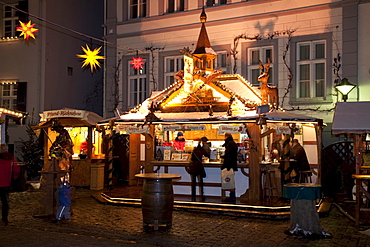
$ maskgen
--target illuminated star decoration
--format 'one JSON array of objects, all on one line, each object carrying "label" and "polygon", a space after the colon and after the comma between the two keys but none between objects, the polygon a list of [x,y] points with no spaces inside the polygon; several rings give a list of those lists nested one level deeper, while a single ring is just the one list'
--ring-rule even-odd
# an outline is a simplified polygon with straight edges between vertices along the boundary
[{"label": "illuminated star decoration", "polygon": [[17,31],[21,31],[21,32],[20,36],[24,35],[24,39],[28,40],[29,37],[33,37],[31,38],[35,39],[34,33],[39,31],[37,30],[39,29],[34,28],[35,24],[31,24],[31,21],[30,21],[26,24],[20,21],[19,21],[21,26],[16,28]]},{"label": "illuminated star decoration", "polygon": [[140,57],[134,58],[136,57],[132,57],[132,61],[130,63],[134,69],[138,69],[136,70],[143,68],[143,66],[145,63],[146,62],[142,60],[144,59]]},{"label": "illuminated star decoration", "polygon": [[96,59],[105,59],[105,57],[104,56],[100,56],[97,54],[101,51],[99,50],[103,47],[96,48],[98,49],[90,50],[90,49],[88,45],[86,45],[86,49],[83,47],[81,47],[82,49],[85,53],[84,55],[77,55],[78,57],[85,58],[81,67],[86,67],[84,66],[90,65],[90,69],[92,73],[95,68],[96,70],[96,65],[100,67],[101,67],[99,61]]}]

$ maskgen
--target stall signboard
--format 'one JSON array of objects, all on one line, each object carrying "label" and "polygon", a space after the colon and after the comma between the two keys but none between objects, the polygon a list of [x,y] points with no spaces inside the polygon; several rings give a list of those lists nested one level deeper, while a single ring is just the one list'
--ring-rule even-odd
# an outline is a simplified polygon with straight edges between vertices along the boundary
[{"label": "stall signboard", "polygon": [[57,110],[45,111],[41,114],[40,114],[42,119],[40,120],[43,121],[47,121],[47,119],[56,118],[69,118],[67,117],[76,118],[85,119],[87,114],[86,111],[80,110],[66,109],[64,110]]},{"label": "stall signboard", "polygon": [[246,127],[243,125],[220,125],[218,131],[219,134],[222,135],[220,134],[231,133],[229,134],[235,133],[246,134]]},{"label": "stall signboard", "polygon": [[[277,126],[276,129],[276,135],[284,134],[289,135],[291,134],[292,130],[289,126]],[[303,129],[297,126],[297,128],[295,132],[293,133],[296,134],[301,134],[301,129]]]},{"label": "stall signboard", "polygon": [[146,126],[140,126],[124,125],[120,124],[122,125],[116,125],[116,131],[118,132],[122,131],[126,131],[127,134],[131,134],[133,133],[140,134],[149,133],[149,126],[145,125]]},{"label": "stall signboard", "polygon": [[163,125],[162,127],[162,131],[199,131],[207,129],[205,125]]}]

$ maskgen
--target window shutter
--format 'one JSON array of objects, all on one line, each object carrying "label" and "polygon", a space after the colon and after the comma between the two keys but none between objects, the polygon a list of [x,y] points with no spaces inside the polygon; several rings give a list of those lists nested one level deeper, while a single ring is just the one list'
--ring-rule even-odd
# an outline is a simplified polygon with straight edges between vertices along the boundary
[{"label": "window shutter", "polygon": [[17,90],[17,110],[20,111],[26,112],[27,94],[27,82],[18,82],[17,85],[18,85]]},{"label": "window shutter", "polygon": [[[28,11],[28,0],[23,0],[25,1],[19,1],[18,4],[18,9],[22,10],[23,11],[25,12],[17,11],[16,14],[18,17],[20,21],[24,22],[28,22],[28,13],[27,15]],[[26,12],[27,12],[27,13],[23,13]]]}]

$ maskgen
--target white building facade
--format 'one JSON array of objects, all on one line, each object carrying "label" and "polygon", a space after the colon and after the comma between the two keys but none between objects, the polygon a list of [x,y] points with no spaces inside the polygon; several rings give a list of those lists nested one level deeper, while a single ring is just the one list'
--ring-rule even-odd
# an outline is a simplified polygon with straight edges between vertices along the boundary
[{"label": "white building facade", "polygon": [[[170,85],[175,79],[174,74],[183,68],[183,54],[179,51],[188,49],[194,51],[201,26],[199,19],[203,6],[207,15],[206,27],[211,45],[218,55],[216,59],[217,66],[227,74],[240,74],[254,85],[259,85],[258,77],[260,73],[259,62],[270,63],[270,72],[269,84],[278,86],[280,107],[293,112],[323,119],[328,125],[323,135],[330,139],[330,130],[335,103],[343,98],[334,88],[336,79],[344,77],[357,86],[348,96],[348,101],[370,101],[369,89],[370,85],[370,50],[366,45],[370,35],[370,28],[367,24],[370,20],[370,1],[334,0],[295,1],[287,0],[155,0],[105,0],[105,37],[108,42],[118,46],[106,45],[105,50],[107,58],[105,65],[105,94],[104,105],[105,117],[113,116],[116,108],[120,111],[125,111],[138,105],[154,91],[162,90]],[[141,70],[132,69],[132,57],[141,57],[146,62]],[[336,58],[338,72],[332,67]]]}]

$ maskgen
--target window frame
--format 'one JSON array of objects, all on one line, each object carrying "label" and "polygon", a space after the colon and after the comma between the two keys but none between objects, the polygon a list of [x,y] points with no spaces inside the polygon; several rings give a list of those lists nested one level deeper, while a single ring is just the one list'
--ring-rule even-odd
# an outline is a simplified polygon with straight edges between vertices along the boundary
[{"label": "window frame", "polygon": [[[262,61],[262,63],[268,63],[268,58],[266,55],[266,51],[271,50],[269,77],[268,85],[276,85],[274,78],[275,77],[274,68],[275,58],[274,53],[274,49],[273,45],[266,45],[268,46],[249,47],[247,50],[248,58],[247,56],[248,70],[248,76],[247,78],[250,83],[254,86],[261,86],[261,82],[258,81],[258,76],[260,75],[259,61]],[[258,50],[259,54],[258,62],[253,63],[253,57],[252,52],[253,52]],[[256,82],[252,81],[254,80],[253,76],[254,76],[253,72],[254,70],[258,70],[258,75],[256,79],[257,80]]]},{"label": "window frame", "polygon": [[[297,89],[296,90],[296,97],[300,99],[305,99],[312,98],[310,99],[319,98],[324,98],[326,95],[325,83],[326,79],[326,74],[324,69],[324,78],[322,80],[324,81],[323,92],[323,96],[317,96],[316,77],[317,79],[316,65],[320,64],[324,64],[324,68],[326,67],[326,57],[322,58],[318,58],[315,56],[316,50],[316,44],[324,44],[324,53],[326,56],[326,50],[327,45],[325,40],[315,40],[312,41],[297,42],[296,47],[297,51],[296,64],[297,68],[296,85]],[[301,96],[301,87],[302,83],[300,66],[309,65],[309,75],[308,82],[309,90],[307,97]],[[304,47],[303,46],[307,47],[308,45],[309,49],[308,59],[301,59],[300,54],[301,56],[300,47]]]},{"label": "window frame", "polygon": [[[134,107],[142,103],[148,96],[149,90],[150,90],[147,76],[148,78],[147,64],[148,60],[144,58],[143,57],[143,61],[145,61],[145,64],[143,65],[143,69],[137,70],[132,68],[132,64],[130,63],[132,59],[127,60],[126,66],[127,70],[127,97],[127,102],[126,102],[129,109]],[[130,87],[132,87],[132,80],[136,81],[137,90],[134,90]],[[132,99],[134,94],[136,94],[136,99]],[[143,91],[142,86],[144,86],[144,90]],[[134,72],[139,72],[140,73],[136,73]]]},{"label": "window frame", "polygon": [[[6,8],[10,7],[6,5],[3,6],[2,11],[2,37],[7,38],[5,37],[17,37],[20,32],[16,30],[16,28],[18,25],[19,17],[17,16],[17,12],[13,7],[17,8],[19,6],[16,4],[9,4],[11,9],[11,16],[9,17],[5,17]],[[6,27],[9,26],[11,27],[11,32],[10,36],[9,36],[6,34],[10,31],[6,31]],[[11,23],[11,25],[8,25],[4,24],[8,21],[12,22]]]},{"label": "window frame", "polygon": [[[17,82],[9,82],[11,83],[0,81],[0,107],[13,110],[17,110],[18,103],[17,100],[18,85]],[[6,86],[9,86],[9,90],[4,90],[5,85]],[[9,95],[4,95],[4,92],[9,92]],[[4,104],[5,100],[6,101],[10,102],[8,104]]]},{"label": "window frame", "polygon": [[[166,6],[165,7],[166,13],[172,13],[181,12],[185,11],[185,0],[166,0],[165,3]],[[174,10],[170,11],[169,7],[170,9],[170,1],[173,1],[173,9]]]},{"label": "window frame", "polygon": [[[168,56],[164,57],[164,71],[163,76],[164,74],[164,82],[163,84],[164,88],[166,88],[175,82],[174,75],[179,71],[184,69],[184,56],[182,55],[175,55],[171,56]],[[174,66],[173,64],[174,69],[173,71],[169,70],[168,69],[168,62],[170,61],[174,61]]]},{"label": "window frame", "polygon": [[[289,98],[291,105],[309,105],[331,103],[333,102],[333,93],[332,95],[333,87],[332,77],[333,78],[331,63],[332,65],[332,52],[333,46],[332,41],[332,37],[331,33],[323,33],[321,34],[307,35],[294,37],[293,35],[290,46],[291,47],[290,54],[290,62],[293,79],[290,91]],[[319,97],[301,98],[298,97],[298,84],[297,86],[299,76],[298,55],[299,51],[297,48],[297,43],[312,42],[316,42],[318,41],[325,41],[325,69],[324,67],[325,79],[323,89],[324,93],[323,97]]]},{"label": "window frame", "polygon": [[[135,0],[129,0],[128,1],[128,13],[129,19],[137,19],[147,17],[148,13],[148,1],[146,0],[136,0],[138,2],[135,4],[131,2]],[[134,8],[135,5],[136,7],[136,13],[135,18],[132,13],[133,13],[132,8]]]}]

